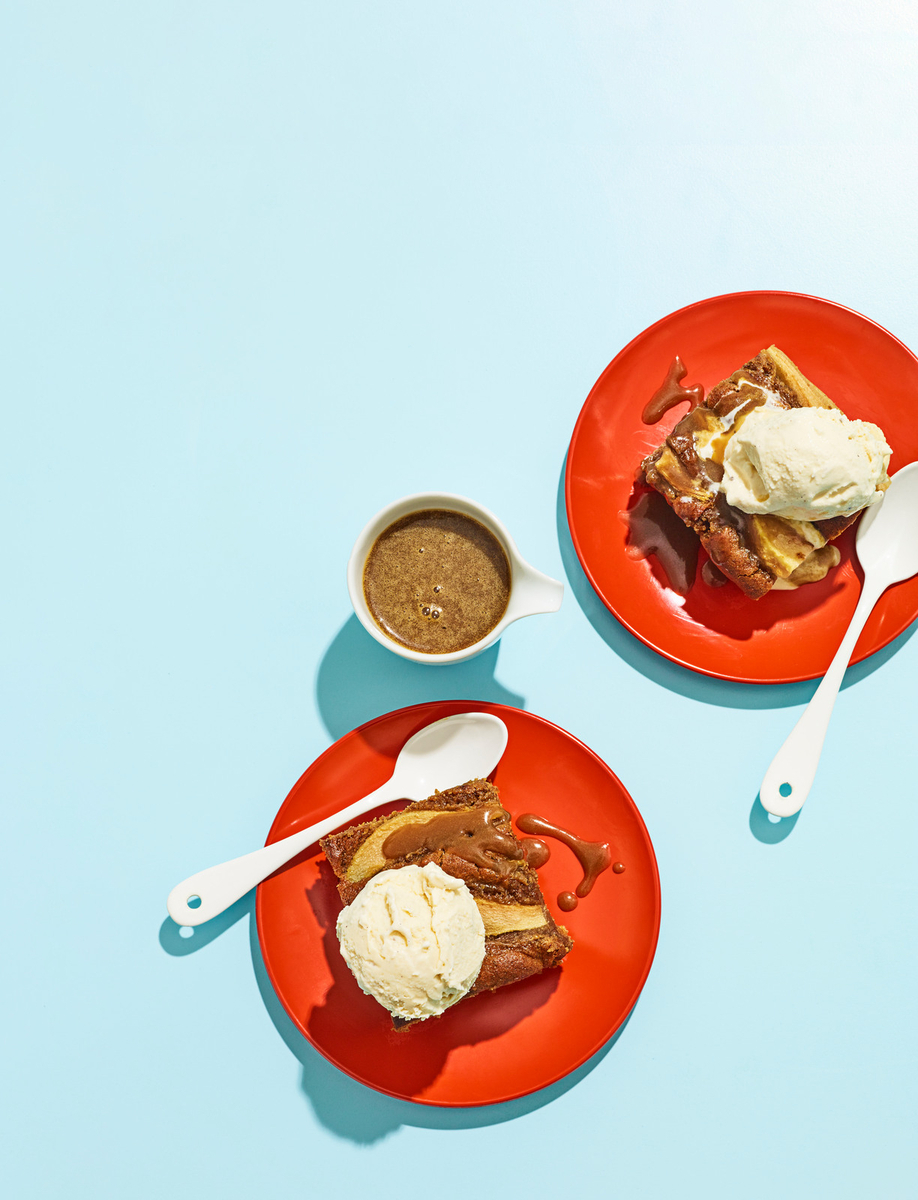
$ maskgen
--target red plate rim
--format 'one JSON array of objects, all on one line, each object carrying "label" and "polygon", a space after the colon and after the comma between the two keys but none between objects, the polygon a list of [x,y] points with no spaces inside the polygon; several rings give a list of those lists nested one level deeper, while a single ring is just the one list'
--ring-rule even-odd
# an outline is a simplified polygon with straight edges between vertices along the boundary
[{"label": "red plate rim", "polygon": [[275,816],[265,844],[277,839],[274,834],[284,808],[309,775],[319,770],[323,761],[342,749],[343,744],[384,723],[412,713],[430,715],[424,724],[458,712],[479,711],[521,718],[554,730],[597,764],[612,780],[629,806],[648,854],[653,894],[652,928],[645,959],[636,985],[619,1019],[590,1047],[550,1077],[532,1086],[483,1099],[467,1100],[432,1099],[392,1090],[361,1078],[339,1061],[314,1039],[286,995],[265,949],[263,886],[259,885],[256,894],[255,913],[260,952],[271,985],[284,1010],[301,1035],[330,1063],[363,1086],[398,1099],[431,1107],[472,1108],[507,1102],[527,1096],[551,1086],[575,1071],[596,1054],[621,1028],[630,1015],[645,985],[653,963],[659,938],[662,899],[658,864],[650,834],[635,801],[616,774],[598,754],[573,734],[548,719],[527,711],[498,703],[461,700],[443,700],[411,705],[377,716],[343,735],[317,757],[294,784]]},{"label": "red plate rim", "polygon": [[[614,603],[605,595],[586,558],[576,527],[571,521],[573,462],[577,444],[588,415],[587,411],[594,396],[602,387],[621,359],[655,330],[683,314],[725,301],[756,297],[804,300],[848,313],[874,328],[901,348],[918,365],[918,357],[904,342],[875,320],[848,306],[807,293],[767,289],[752,289],[707,297],[672,311],[638,332],[612,359],[598,377],[582,406],[571,436],[565,468],[565,508],[568,527],[578,561],[597,597],[622,626],[649,649],[679,666],[697,673],[726,682],[761,685],[779,685],[803,682],[821,677],[819,672],[775,676],[766,680],[737,673],[729,673],[693,662],[658,646],[616,610]],[[849,665],[860,663],[888,646],[914,622],[916,614],[885,630],[868,650],[856,648]]]}]

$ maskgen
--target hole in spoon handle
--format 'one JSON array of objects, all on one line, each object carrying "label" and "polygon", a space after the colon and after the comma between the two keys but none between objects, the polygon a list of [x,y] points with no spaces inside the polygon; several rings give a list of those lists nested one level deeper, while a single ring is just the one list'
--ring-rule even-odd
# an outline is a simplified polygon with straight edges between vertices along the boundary
[{"label": "hole in spoon handle", "polygon": [[213,905],[208,903],[205,889],[193,883],[193,878],[176,886],[167,898],[167,909],[171,918],[180,926],[195,926],[204,922],[217,913],[211,911]]},{"label": "hole in spoon handle", "polygon": [[816,775],[820,759],[825,726],[820,720],[820,715],[808,707],[775,756],[764,776],[760,790],[760,801],[767,812],[779,817],[788,817],[797,813],[806,801]]}]

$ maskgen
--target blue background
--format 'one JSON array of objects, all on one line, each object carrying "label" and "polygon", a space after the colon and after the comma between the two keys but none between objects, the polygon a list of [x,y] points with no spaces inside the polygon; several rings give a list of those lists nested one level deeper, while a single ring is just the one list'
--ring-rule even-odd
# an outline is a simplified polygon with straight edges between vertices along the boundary
[{"label": "blue background", "polygon": [[[810,803],[787,834],[752,807],[761,775],[814,686],[753,688],[710,681],[660,660],[623,631],[593,597],[572,553],[559,492],[570,431],[593,381],[626,341],[669,311],[715,293],[767,287],[819,294],[863,312],[917,348],[916,3],[871,6],[858,0],[526,3],[60,2],[11,0],[0,25],[2,277],[2,785],[4,837],[2,1172],[11,1197],[229,1197],[428,1193],[459,1184],[488,1199],[513,1186],[536,1198],[588,1193],[633,1197],[914,1197],[915,774],[914,679],[918,642],[907,635],[847,676]],[[452,1113],[384,1098],[341,1076],[297,1036],[270,992],[253,946],[250,898],[186,940],[165,917],[166,892],[190,872],[260,845],[291,783],[331,741],[367,718],[410,703],[452,696],[518,704],[571,730],[610,763],[642,808],[658,853],[665,911],[655,966],[630,1020],[614,1044],[560,1085],[508,1105]],[[415,668],[375,644],[351,615],[343,576],[349,548],[368,517],[397,496],[423,489],[457,490],[496,511],[532,563],[569,583],[561,612],[514,625],[495,649],[456,668]]]}]

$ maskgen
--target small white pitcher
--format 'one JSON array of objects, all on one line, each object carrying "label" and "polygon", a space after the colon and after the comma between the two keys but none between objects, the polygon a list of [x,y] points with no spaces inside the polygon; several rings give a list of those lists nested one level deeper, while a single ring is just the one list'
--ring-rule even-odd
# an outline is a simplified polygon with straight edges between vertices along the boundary
[{"label": "small white pitcher", "polygon": [[[347,570],[348,589],[355,612],[362,625],[381,645],[409,660],[432,665],[447,665],[474,657],[495,643],[511,623],[525,616],[558,611],[562,601],[564,585],[537,570],[522,558],[507,529],[490,511],[464,497],[455,494],[431,492],[410,495],[387,506],[373,517],[358,537],[350,557]],[[502,545],[511,569],[510,594],[506,610],[498,624],[478,641],[467,647],[448,653],[438,654],[416,651],[393,640],[376,623],[369,610],[364,594],[363,577],[366,560],[378,536],[390,525],[406,515],[424,510],[445,510],[461,513],[476,520],[491,532]]]}]

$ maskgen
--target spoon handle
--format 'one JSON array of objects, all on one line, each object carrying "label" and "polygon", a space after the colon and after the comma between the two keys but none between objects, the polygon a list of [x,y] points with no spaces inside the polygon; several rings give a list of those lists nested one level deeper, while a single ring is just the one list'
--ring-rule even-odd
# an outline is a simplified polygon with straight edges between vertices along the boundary
[{"label": "spoon handle", "polygon": [[[378,789],[346,808],[287,837],[248,854],[198,872],[174,887],[167,898],[167,909],[173,920],[182,926],[196,926],[221,913],[260,882],[300,852],[316,842],[322,836],[341,825],[365,814],[382,803],[403,798],[404,792],[394,776]],[[197,898],[200,902],[197,907],[190,907],[188,901]]]},{"label": "spoon handle", "polygon": [[[888,583],[867,576],[859,601],[843,639],[827,671],[807,707],[766,771],[760,790],[761,805],[771,814],[780,817],[790,817],[800,810],[807,798],[816,774],[826,733],[840,686],[858,638],[869,615]],[[785,796],[781,792],[781,787],[790,789]]]}]

